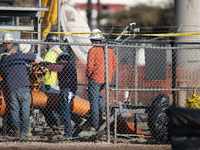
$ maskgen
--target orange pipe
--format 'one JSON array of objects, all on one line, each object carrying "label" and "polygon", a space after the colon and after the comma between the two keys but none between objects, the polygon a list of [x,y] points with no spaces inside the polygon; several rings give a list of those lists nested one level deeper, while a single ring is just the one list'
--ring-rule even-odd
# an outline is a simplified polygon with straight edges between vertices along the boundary
[{"label": "orange pipe", "polygon": [[[32,91],[32,95],[33,103],[32,101],[29,103],[32,103],[34,107],[38,107],[43,108],[47,107],[50,108],[56,108],[59,102],[59,94],[49,93],[51,94],[44,94],[44,93],[40,91],[34,91],[36,90]],[[71,103],[70,105],[71,111],[80,115],[84,115],[89,114],[90,106],[90,105],[89,101],[79,98],[80,97],[75,97]],[[3,95],[2,91],[1,90],[0,101],[0,116],[3,116],[5,112],[6,106]]]},{"label": "orange pipe", "polygon": [[38,91],[32,91],[32,96],[33,102],[30,102],[34,105],[32,106],[45,107],[46,106],[47,100],[48,97],[42,92]]},{"label": "orange pipe", "polygon": [[0,90],[0,116],[3,116],[5,112],[6,106],[3,95],[2,90]]},{"label": "orange pipe", "polygon": [[87,115],[85,114],[89,115],[90,111],[89,112],[90,108],[90,104],[89,101],[82,99],[78,97],[75,97],[71,103],[71,107],[70,105],[71,109],[71,111],[80,115]]}]

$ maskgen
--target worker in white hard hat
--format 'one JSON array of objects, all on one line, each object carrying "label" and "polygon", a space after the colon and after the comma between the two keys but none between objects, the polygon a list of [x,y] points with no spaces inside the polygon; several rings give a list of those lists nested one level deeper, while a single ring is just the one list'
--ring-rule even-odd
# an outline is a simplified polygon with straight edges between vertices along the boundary
[{"label": "worker in white hard hat", "polygon": [[8,41],[13,41],[14,40],[13,36],[9,33],[5,33],[3,37],[3,41],[4,39],[5,41],[3,44],[5,48],[6,48],[4,52],[6,53],[13,54],[17,52],[17,50],[13,47],[14,43],[12,42],[13,43],[9,42],[5,42]]},{"label": "worker in white hard hat", "polygon": [[[90,123],[97,131],[99,128],[99,115],[100,117],[101,118],[105,118],[106,114],[105,110],[105,106],[101,92],[105,87],[105,62],[104,51],[104,47],[100,46],[94,46],[89,50],[87,60],[86,71],[86,75],[88,78],[88,99],[90,103],[91,119],[91,123]],[[111,82],[112,76],[116,69],[118,64],[114,51],[110,48],[108,48],[108,60],[109,78],[109,82]],[[100,30],[98,29],[94,29],[90,32],[92,32],[89,37],[92,43],[95,44],[102,44],[102,41],[104,38]]]},{"label": "worker in white hard hat", "polygon": [[26,72],[25,64],[31,62],[36,62],[40,63],[44,60],[36,54],[30,53],[17,53],[19,52],[12,54],[5,54],[5,53],[0,55],[0,74],[3,80],[0,82],[4,82],[1,85],[2,92],[3,90],[4,99],[6,103],[6,112],[10,111],[9,112],[10,119],[11,121],[11,125],[13,132],[11,135],[16,137],[23,136],[27,136],[27,135],[29,131],[29,124],[30,118],[29,120],[30,108],[30,102],[31,98],[30,93],[30,85],[31,85],[27,77]]},{"label": "worker in white hard hat", "polygon": [[[19,52],[24,53],[31,53],[31,44],[19,44]],[[26,66],[28,78],[30,78],[30,75],[32,71],[32,65],[30,63],[26,63]]]},{"label": "worker in white hard hat", "polygon": [[30,53],[31,51],[31,45],[29,44],[19,44],[19,52],[24,53]]},{"label": "worker in white hard hat", "polygon": [[[1,56],[6,56],[8,54],[13,54],[17,52],[17,50],[13,47],[14,43],[9,41],[13,41],[14,40],[13,36],[9,33],[6,33],[4,34],[2,39],[6,41],[3,42],[3,47],[4,45],[5,49],[2,53],[4,54]],[[8,111],[6,119],[7,124],[6,122],[7,133],[8,132],[10,132],[11,126],[11,121],[12,123],[11,117]]]}]

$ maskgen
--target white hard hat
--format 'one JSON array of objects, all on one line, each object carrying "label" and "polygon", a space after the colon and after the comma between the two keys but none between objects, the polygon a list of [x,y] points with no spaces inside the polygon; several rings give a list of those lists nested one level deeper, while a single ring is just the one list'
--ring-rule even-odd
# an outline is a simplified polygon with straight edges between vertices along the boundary
[{"label": "white hard hat", "polygon": [[90,31],[94,33],[90,34],[89,38],[95,40],[100,40],[104,39],[103,35],[102,35],[100,30],[98,29],[92,29],[94,30]]},{"label": "white hard hat", "polygon": [[30,51],[31,47],[31,45],[29,44],[19,44],[19,51],[22,53],[28,53]]},{"label": "white hard hat", "polygon": [[9,33],[5,33],[3,37],[3,40],[14,40],[12,35]]},{"label": "white hard hat", "polygon": [[3,62],[4,57],[10,55],[9,53],[3,53],[1,54],[0,55],[0,62]]}]

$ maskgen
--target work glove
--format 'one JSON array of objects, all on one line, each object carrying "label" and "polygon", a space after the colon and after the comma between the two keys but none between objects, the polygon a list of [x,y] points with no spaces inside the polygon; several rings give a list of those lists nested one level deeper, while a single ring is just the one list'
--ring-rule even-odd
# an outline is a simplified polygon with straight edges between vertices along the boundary
[{"label": "work glove", "polygon": [[75,96],[72,92],[68,92],[68,103],[72,102],[71,101]]},{"label": "work glove", "polygon": [[36,54],[36,57],[35,62],[39,62],[37,63],[43,62],[43,60],[40,56]]}]

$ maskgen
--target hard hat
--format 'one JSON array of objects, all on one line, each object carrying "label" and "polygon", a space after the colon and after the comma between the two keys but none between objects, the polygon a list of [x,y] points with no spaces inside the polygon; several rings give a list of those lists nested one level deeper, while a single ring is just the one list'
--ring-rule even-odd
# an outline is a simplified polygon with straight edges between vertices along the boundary
[{"label": "hard hat", "polygon": [[63,53],[60,53],[56,59],[57,64],[60,60],[67,60],[68,61],[70,57],[69,53],[65,52],[61,52]]},{"label": "hard hat", "polygon": [[46,37],[45,42],[59,42],[58,35],[57,34],[53,34],[49,33]]},{"label": "hard hat", "polygon": [[0,62],[2,63],[4,59],[4,57],[10,55],[9,53],[2,53],[4,54],[0,54]]},{"label": "hard hat", "polygon": [[92,29],[94,30],[90,31],[94,33],[90,34],[89,38],[93,40],[100,40],[104,39],[103,35],[102,35],[100,30],[98,29]]},{"label": "hard hat", "polygon": [[14,40],[12,35],[9,33],[5,33],[3,37],[3,40],[11,40],[9,41]]},{"label": "hard hat", "polygon": [[22,53],[28,53],[30,51],[31,47],[31,45],[29,44],[19,44],[19,51]]}]

